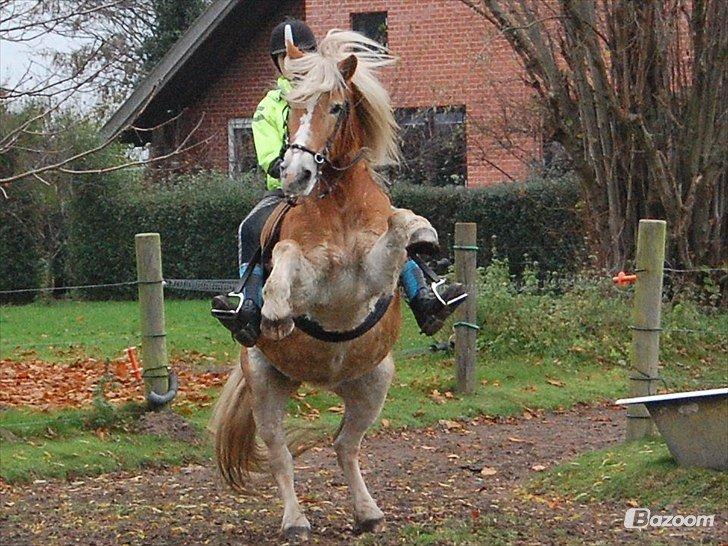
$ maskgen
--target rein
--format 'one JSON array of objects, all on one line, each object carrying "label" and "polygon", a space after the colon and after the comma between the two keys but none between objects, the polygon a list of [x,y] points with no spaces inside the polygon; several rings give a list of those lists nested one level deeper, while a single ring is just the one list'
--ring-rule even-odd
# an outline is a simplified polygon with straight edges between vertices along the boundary
[{"label": "rein", "polygon": [[302,145],[294,143],[287,146],[287,148],[295,149],[311,154],[314,160],[317,165],[321,165],[325,164],[329,167],[336,171],[341,172],[345,171],[352,167],[362,160],[368,148],[362,147],[351,162],[344,166],[337,166],[333,164],[329,158],[324,155],[328,148],[328,146],[322,151],[325,153],[316,152]]}]

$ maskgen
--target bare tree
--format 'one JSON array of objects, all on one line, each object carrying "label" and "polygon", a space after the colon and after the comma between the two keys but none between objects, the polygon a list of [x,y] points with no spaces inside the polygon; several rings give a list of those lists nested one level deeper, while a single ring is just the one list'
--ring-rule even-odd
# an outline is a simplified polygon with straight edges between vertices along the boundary
[{"label": "bare tree", "polygon": [[460,0],[494,25],[503,34],[521,61],[529,83],[549,114],[554,137],[568,152],[579,175],[592,232],[606,264],[619,268],[631,256],[639,217],[665,218],[669,223],[671,250],[681,265],[723,263],[728,257],[728,174],[728,2],[721,0],[651,0],[636,2],[629,0]]},{"label": "bare tree", "polygon": [[[51,174],[58,173],[68,175],[105,172],[162,161],[204,143],[192,138],[200,125],[201,119],[171,152],[151,160],[137,159],[126,160],[122,155],[106,166],[87,169],[77,167],[85,159],[100,153],[114,143],[116,135],[107,140],[91,139],[84,148],[58,146],[58,131],[73,133],[75,124],[87,126],[124,98],[143,73],[144,48],[149,46],[149,41],[157,24],[154,0],[0,0],[0,40],[35,46],[48,36],[70,40],[71,47],[62,51],[38,51],[38,58],[45,59],[50,65],[38,75],[30,62],[24,73],[9,82],[4,82],[0,95],[0,115],[4,124],[0,129],[0,156],[13,157],[0,172],[0,192],[7,197],[7,189],[17,182],[30,179],[49,185],[60,181]],[[86,102],[84,115],[69,115],[81,100]],[[65,118],[61,124],[56,121],[59,117]]]},{"label": "bare tree", "polygon": [[41,76],[29,64],[27,72],[6,90],[5,100],[28,98],[58,99],[73,91],[78,91],[77,84],[82,83],[84,94],[94,97],[94,104],[102,109],[117,102],[126,95],[139,77],[140,51],[152,32],[154,23],[152,0],[73,0],[61,2],[50,0],[0,0],[0,36],[6,41],[36,46],[49,36],[67,41],[71,47],[62,51],[40,48],[37,54],[36,64],[42,59],[47,65]]}]

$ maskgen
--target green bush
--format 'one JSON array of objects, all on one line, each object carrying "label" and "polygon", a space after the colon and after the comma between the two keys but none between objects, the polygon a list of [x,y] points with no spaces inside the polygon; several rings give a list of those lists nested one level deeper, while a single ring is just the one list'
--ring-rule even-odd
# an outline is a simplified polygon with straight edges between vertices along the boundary
[{"label": "green bush", "polygon": [[574,180],[567,178],[552,180],[542,179],[521,183],[510,183],[480,188],[448,187],[439,188],[409,185],[395,185],[391,194],[396,206],[409,209],[430,220],[439,233],[442,247],[448,250],[453,245],[454,223],[459,222],[474,222],[478,224],[478,264],[485,265],[492,260],[493,250],[497,249],[499,255],[507,259],[513,273],[520,274],[526,265],[537,262],[540,271],[578,270],[582,265],[585,253],[582,224],[578,214],[579,190]]},{"label": "green bush", "polygon": [[[529,354],[541,359],[553,359],[567,366],[596,363],[611,366],[629,366],[630,357],[633,287],[619,288],[612,283],[610,275],[595,270],[565,275],[558,274],[539,280],[534,270],[527,266],[519,280],[510,274],[507,262],[497,257],[487,267],[479,268],[478,299],[479,348],[497,359]],[[696,388],[725,384],[727,368],[720,362],[728,344],[728,321],[715,309],[706,309],[691,301],[664,302],[662,309],[662,333],[660,337],[661,369],[660,374],[671,388],[675,386],[674,379],[687,362],[700,362],[706,366],[702,373],[690,374],[691,387]]]},{"label": "green bush", "polygon": [[[161,237],[164,276],[168,278],[234,278],[237,274],[237,251],[236,236],[238,224],[261,197],[260,185],[231,180],[224,175],[208,173],[178,177],[170,181],[155,184],[124,180],[118,172],[113,178],[93,179],[79,182],[72,210],[69,238],[69,260],[72,265],[73,284],[97,284],[136,279],[134,240],[135,233],[159,232]],[[132,287],[88,291],[84,295],[104,298],[135,295],[136,289]]]},{"label": "green bush", "polygon": [[[17,195],[7,199],[0,197],[0,291],[36,287],[40,285],[43,272],[43,267],[41,249],[38,238],[34,236],[36,227],[39,223],[31,196],[20,190]],[[0,303],[24,303],[30,301],[36,296],[32,293],[21,293],[5,295],[0,294]]]},{"label": "green bush", "polygon": [[[237,272],[236,230],[240,221],[261,197],[260,184],[252,180],[232,181],[222,174],[207,173],[177,177],[169,181],[156,183],[128,180],[129,174],[116,173],[83,181],[77,185],[71,216],[68,253],[73,284],[94,284],[135,279],[134,234],[153,230],[161,234],[164,275],[169,278],[234,278]],[[444,250],[451,248],[455,221],[473,221],[478,223],[481,265],[490,262],[494,244],[512,265],[512,272],[520,274],[526,262],[538,261],[543,271],[570,269],[578,267],[582,244],[581,230],[577,212],[578,192],[570,180],[560,181],[542,181],[477,189],[427,187],[403,185],[395,188],[391,195],[396,206],[408,208],[430,219],[440,234]],[[123,289],[95,290],[87,294],[92,297],[133,296],[134,290],[128,287]]]}]

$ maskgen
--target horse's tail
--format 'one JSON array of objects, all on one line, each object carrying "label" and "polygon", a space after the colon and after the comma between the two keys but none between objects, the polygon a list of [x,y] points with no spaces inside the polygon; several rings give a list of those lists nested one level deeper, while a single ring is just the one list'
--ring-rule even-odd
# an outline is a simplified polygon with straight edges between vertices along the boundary
[{"label": "horse's tail", "polygon": [[[245,491],[250,471],[258,470],[265,457],[256,441],[256,425],[253,417],[251,389],[245,380],[242,366],[235,366],[217,401],[208,427],[214,434],[215,451],[217,466],[225,482],[237,491]],[[240,359],[247,358],[247,353],[244,349]]]}]

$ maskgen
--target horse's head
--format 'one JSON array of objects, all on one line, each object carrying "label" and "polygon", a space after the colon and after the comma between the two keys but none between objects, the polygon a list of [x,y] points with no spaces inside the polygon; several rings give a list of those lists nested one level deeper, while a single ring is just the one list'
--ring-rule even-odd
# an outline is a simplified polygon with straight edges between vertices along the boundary
[{"label": "horse's head", "polygon": [[349,85],[357,66],[357,58],[353,54],[337,64],[343,85],[309,98],[308,102],[301,104],[291,104],[288,121],[290,143],[284,157],[281,180],[284,192],[288,195],[308,196],[317,183],[322,169],[326,163],[334,164],[340,159],[342,139],[352,136],[349,126],[355,120],[351,117],[353,94]]},{"label": "horse's head", "polygon": [[286,60],[283,68],[293,80],[293,90],[288,96],[290,107],[288,119],[289,143],[281,168],[281,181],[284,192],[290,196],[305,196],[311,193],[327,166],[332,173],[340,169],[342,165],[350,164],[355,156],[363,158],[363,146],[371,150],[366,159],[378,164],[386,163],[388,158],[396,156],[396,143],[394,139],[395,124],[386,92],[376,79],[372,69],[393,62],[386,53],[371,48],[379,45],[351,32],[331,31],[321,43],[319,53],[304,53],[295,46],[287,29],[286,42]]}]

